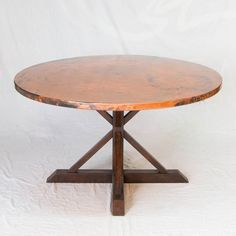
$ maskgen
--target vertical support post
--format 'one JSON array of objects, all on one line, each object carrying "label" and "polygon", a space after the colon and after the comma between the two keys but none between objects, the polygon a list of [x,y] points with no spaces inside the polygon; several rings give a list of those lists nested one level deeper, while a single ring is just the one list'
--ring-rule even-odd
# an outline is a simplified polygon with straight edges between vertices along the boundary
[{"label": "vertical support post", "polygon": [[113,155],[112,166],[113,170],[112,177],[112,193],[111,206],[111,210],[113,215],[121,216],[124,215],[125,211],[124,200],[124,183],[123,162],[123,142],[124,112],[122,111],[114,111],[113,114]]}]

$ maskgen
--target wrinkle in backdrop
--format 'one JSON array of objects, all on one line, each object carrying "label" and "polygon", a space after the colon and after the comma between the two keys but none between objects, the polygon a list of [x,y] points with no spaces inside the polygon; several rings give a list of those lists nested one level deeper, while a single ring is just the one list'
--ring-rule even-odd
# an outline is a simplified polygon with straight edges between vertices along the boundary
[{"label": "wrinkle in backdrop", "polygon": [[[46,1],[14,0],[8,1],[0,0],[0,177],[0,235],[101,235],[236,235],[235,217],[235,203],[236,186],[234,181],[236,164],[235,155],[236,128],[235,121],[236,108],[235,104],[236,68],[234,64],[236,35],[235,31],[236,19],[236,4],[234,0],[187,1],[183,0],[166,1],[126,1],[56,0]],[[46,178],[57,168],[68,168],[110,128],[94,111],[83,111],[41,104],[24,98],[14,90],[13,81],[14,76],[19,70],[36,63],[68,57],[95,55],[101,54],[132,54],[162,56],[187,60],[209,66],[221,73],[224,79],[222,91],[216,96],[206,101],[176,108],[141,112],[127,125],[127,129],[168,168],[179,168],[190,180],[190,184],[135,184],[126,186],[126,217],[111,217],[110,212],[110,196],[111,186],[107,184],[45,184]],[[84,168],[111,168],[110,145],[107,145],[86,164]],[[147,162],[128,145],[125,146],[125,168],[151,168]]]}]

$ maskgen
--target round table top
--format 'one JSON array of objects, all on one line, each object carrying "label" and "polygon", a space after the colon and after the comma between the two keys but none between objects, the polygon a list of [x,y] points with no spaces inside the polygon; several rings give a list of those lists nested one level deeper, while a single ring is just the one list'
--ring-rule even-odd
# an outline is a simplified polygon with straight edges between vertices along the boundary
[{"label": "round table top", "polygon": [[201,65],[179,60],[149,56],[115,55],[113,56],[95,56],[72,58],[48,62],[29,67],[17,74],[15,78],[15,86],[18,92],[31,99],[50,104],[81,109],[100,110],[136,110],[153,109],[177,106],[196,102],[207,98],[217,93],[221,86],[222,80],[219,74],[215,71],[207,67]]}]

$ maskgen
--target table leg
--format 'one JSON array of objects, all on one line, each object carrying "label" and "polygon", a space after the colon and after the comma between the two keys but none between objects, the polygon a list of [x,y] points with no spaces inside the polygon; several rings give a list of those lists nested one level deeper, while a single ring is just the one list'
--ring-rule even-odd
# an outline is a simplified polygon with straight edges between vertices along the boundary
[{"label": "table leg", "polygon": [[[187,183],[188,181],[186,177],[178,170],[174,169],[167,169],[159,162],[124,129],[124,125],[137,114],[138,111],[130,111],[125,116],[123,111],[114,111],[112,117],[107,111],[98,111],[112,126],[112,130],[109,132],[88,151],[84,156],[68,169],[58,169],[48,177],[47,182],[54,183],[112,183],[111,211],[113,215],[121,216],[125,214],[124,199],[124,183]],[[123,146],[124,139],[127,141],[151,163],[156,169],[130,169],[123,169]],[[87,162],[91,157],[107,143],[111,139],[113,139],[112,162],[112,170],[104,169],[81,169],[81,166]]]},{"label": "table leg", "polygon": [[124,184],[123,163],[123,136],[124,116],[124,112],[122,111],[114,111],[113,114],[113,154],[112,152],[113,157],[112,170],[113,170],[112,175],[112,189],[111,206],[111,210],[113,215],[124,215]]}]

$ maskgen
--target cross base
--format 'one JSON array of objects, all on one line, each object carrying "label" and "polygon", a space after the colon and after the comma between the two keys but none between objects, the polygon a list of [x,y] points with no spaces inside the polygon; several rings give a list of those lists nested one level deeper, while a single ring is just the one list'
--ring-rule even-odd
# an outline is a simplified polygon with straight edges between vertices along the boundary
[{"label": "cross base", "polygon": [[[71,173],[66,169],[58,169],[49,176],[47,180],[48,183],[112,183],[112,170],[106,169],[83,169],[79,170],[75,173]],[[177,169],[168,169],[166,174],[161,174],[157,171],[152,169],[128,169],[124,171],[124,183],[187,183],[188,181],[186,177]]]},{"label": "cross base", "polygon": [[[187,179],[179,170],[173,169],[167,169],[163,166],[145,149],[122,127],[139,111],[130,111],[124,116],[124,111],[114,111],[112,116],[108,113],[104,111],[98,111],[114,128],[109,132],[77,162],[69,169],[58,169],[48,177],[47,182],[50,183],[112,183],[112,191],[111,210],[113,215],[125,215],[124,202],[124,183],[188,183]],[[112,170],[106,169],[79,169],[85,163],[100,149],[111,139],[113,139],[113,164]],[[127,141],[149,161],[156,169],[123,169],[123,138]]]}]

